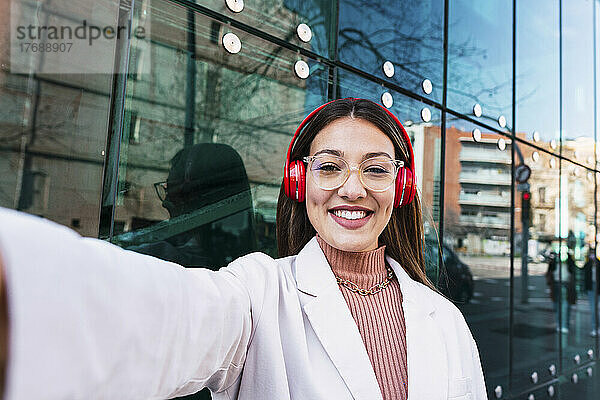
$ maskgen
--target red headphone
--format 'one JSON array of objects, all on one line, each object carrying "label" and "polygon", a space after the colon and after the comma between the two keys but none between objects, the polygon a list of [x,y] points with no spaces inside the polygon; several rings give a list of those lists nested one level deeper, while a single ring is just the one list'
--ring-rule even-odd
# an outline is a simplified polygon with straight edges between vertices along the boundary
[{"label": "red headphone", "polygon": [[[305,163],[301,160],[290,161],[291,154],[296,138],[309,121],[322,109],[328,105],[339,100],[334,100],[320,106],[308,115],[301,123],[295,132],[287,152],[286,160],[284,168],[284,174],[283,183],[286,196],[299,202],[303,202],[305,198],[306,178]],[[406,131],[396,116],[391,113],[388,109],[374,102],[371,102],[382,108],[398,125],[408,148],[410,159],[410,167],[404,166],[399,169],[395,182],[395,187],[394,208],[409,204],[414,199],[416,191],[416,179],[414,171],[414,156],[412,146],[410,140]],[[346,100],[360,100],[355,98],[347,98]]]}]

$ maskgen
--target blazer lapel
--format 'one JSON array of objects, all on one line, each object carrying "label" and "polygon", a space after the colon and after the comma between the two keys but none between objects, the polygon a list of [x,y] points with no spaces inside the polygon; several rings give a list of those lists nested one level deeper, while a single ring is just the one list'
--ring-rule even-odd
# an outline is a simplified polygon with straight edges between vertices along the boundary
[{"label": "blazer lapel", "polygon": [[439,328],[434,321],[433,316],[436,310],[430,299],[426,294],[427,289],[410,278],[401,266],[393,258],[387,257],[387,261],[393,269],[399,282],[403,298],[403,307],[406,329],[408,369],[408,381],[409,399],[425,399],[434,400],[448,398],[448,370],[447,355],[443,338]]},{"label": "blazer lapel", "polygon": [[310,296],[303,296],[302,307],[323,347],[336,367],[353,397],[358,400],[375,400],[383,398],[363,342],[356,324],[342,295],[329,265],[315,238],[313,238],[296,257],[296,275],[298,290]]}]

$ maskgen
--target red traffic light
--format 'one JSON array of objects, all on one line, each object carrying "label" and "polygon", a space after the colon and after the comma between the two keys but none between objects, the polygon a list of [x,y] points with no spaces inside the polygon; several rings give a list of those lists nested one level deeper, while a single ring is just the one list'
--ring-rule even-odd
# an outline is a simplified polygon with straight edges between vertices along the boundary
[{"label": "red traffic light", "polygon": [[530,200],[531,197],[531,193],[529,192],[523,192],[522,197],[523,200]]}]

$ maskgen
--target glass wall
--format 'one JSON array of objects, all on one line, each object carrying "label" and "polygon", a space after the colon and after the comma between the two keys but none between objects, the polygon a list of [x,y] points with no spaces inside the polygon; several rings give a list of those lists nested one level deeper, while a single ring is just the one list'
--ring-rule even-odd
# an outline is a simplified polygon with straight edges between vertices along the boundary
[{"label": "glass wall", "polygon": [[[151,75],[125,75],[124,122],[119,142],[117,187],[113,205],[115,218],[111,221],[112,241],[127,248],[179,262],[187,266],[210,266],[215,269],[242,255],[261,249],[276,257],[275,216],[285,152],[295,128],[307,113],[327,100],[327,67],[317,62],[198,13],[191,13],[184,7],[163,1],[149,3],[152,26],[151,46],[144,50],[152,53]],[[235,35],[241,46],[240,52],[230,53],[222,42],[225,35]],[[311,71],[307,77],[299,77],[294,68],[299,60]],[[134,69],[136,60],[131,58],[129,69]],[[134,40],[131,47],[141,47]]]},{"label": "glass wall", "polygon": [[426,269],[431,281],[462,311],[479,347],[490,399],[589,398],[600,397],[600,375],[596,366],[598,350],[596,255],[600,172],[597,156],[599,37],[600,9],[598,0],[552,1],[518,1],[432,0],[409,2],[346,0],[207,1],[169,0],[115,1],[120,11],[108,16],[97,7],[56,11],[41,1],[13,1],[21,15],[75,20],[83,15],[112,24],[143,19],[152,27],[146,37],[128,36],[113,42],[114,68],[106,74],[40,73],[32,63],[30,71],[15,71],[8,44],[11,40],[9,2],[0,2],[0,160],[0,205],[49,218],[90,237],[99,237],[126,248],[194,267],[219,268],[240,255],[259,250],[277,257],[276,212],[285,153],[297,125],[310,111],[330,99],[361,96],[384,105],[400,118],[408,133],[415,152],[415,171],[424,219]]}]

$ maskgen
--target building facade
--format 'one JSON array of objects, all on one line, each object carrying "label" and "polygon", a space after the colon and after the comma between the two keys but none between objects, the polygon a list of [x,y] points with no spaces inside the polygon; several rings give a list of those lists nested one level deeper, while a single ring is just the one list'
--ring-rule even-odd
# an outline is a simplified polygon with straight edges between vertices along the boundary
[{"label": "building facade", "polygon": [[[377,0],[123,0],[83,2],[77,7],[50,6],[39,0],[0,0],[0,205],[49,218],[83,234],[189,266],[217,268],[243,254],[259,250],[277,257],[275,216],[285,154],[296,127],[307,114],[325,101],[346,97],[363,97],[385,105],[403,122],[413,143],[419,194],[423,202],[428,274],[439,286],[454,285],[457,305],[463,313],[478,343],[490,399],[595,399],[600,396],[599,341],[592,322],[598,295],[586,289],[586,261],[597,247],[599,155],[598,145],[598,94],[600,3],[596,0],[549,1],[521,0],[434,0],[389,2]],[[109,41],[110,71],[95,70],[107,57],[91,52],[77,71],[70,70],[68,54],[15,54],[14,21],[51,24],[80,23],[82,19],[107,27],[127,23],[148,28],[143,35],[124,35]],[[576,303],[550,298],[548,265],[559,265],[555,285],[575,287]],[[567,273],[559,266],[574,262],[575,269]],[[47,34],[35,40],[44,44],[53,39]],[[471,288],[460,279],[470,275],[473,279]]]}]

